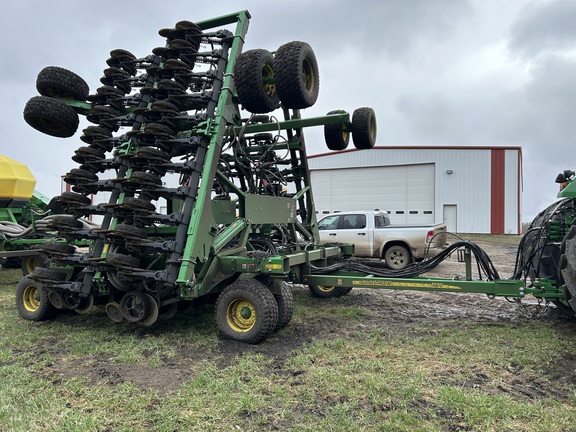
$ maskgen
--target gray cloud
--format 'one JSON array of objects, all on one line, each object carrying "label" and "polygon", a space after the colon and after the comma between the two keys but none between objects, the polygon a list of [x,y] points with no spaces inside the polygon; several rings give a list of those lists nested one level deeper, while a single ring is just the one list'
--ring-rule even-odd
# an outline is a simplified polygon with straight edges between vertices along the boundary
[{"label": "gray cloud", "polygon": [[568,48],[573,48],[576,41],[576,3],[572,0],[553,0],[549,1],[532,1],[524,7],[517,22],[512,27],[510,33],[510,48],[527,59],[550,51],[554,52]]}]

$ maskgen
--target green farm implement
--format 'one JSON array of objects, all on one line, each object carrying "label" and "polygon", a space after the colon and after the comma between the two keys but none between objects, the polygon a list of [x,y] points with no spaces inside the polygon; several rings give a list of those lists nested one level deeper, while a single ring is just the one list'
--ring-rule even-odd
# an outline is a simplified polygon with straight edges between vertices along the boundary
[{"label": "green farm implement", "polygon": [[[215,315],[222,336],[249,343],[258,343],[290,322],[294,305],[289,283],[307,284],[314,295],[321,297],[342,296],[355,287],[477,292],[520,300],[529,293],[543,301],[569,305],[568,291],[553,280],[537,278],[502,281],[480,249],[466,242],[455,243],[435,259],[412,265],[400,274],[353,261],[353,245],[320,245],[303,131],[306,127],[322,126],[329,150],[345,150],[351,138],[356,148],[369,151],[376,140],[376,119],[372,108],[357,108],[352,114],[338,109],[320,117],[302,118],[300,111],[315,104],[319,89],[318,65],[312,48],[306,42],[294,41],[282,45],[273,53],[264,49],[242,50],[251,15],[244,11],[200,22],[179,21],[174,27],[158,31],[165,43],[142,58],[120,48],[111,51],[99,88],[91,95],[85,80],[65,69],[49,66],[40,72],[36,83],[40,96],[32,97],[24,109],[24,119],[37,130],[56,137],[72,137],[77,131],[81,114],[92,124],[82,130],[82,144],[71,157],[78,165],[63,176],[72,189],[55,198],[68,215],[52,219],[51,225],[66,242],[47,242],[40,247],[50,264],[21,279],[16,296],[19,315],[30,320],[46,320],[65,308],[86,314],[95,304],[104,307],[110,320],[148,326],[175,315],[179,308],[204,297],[216,297]],[[473,254],[486,274],[486,280],[473,281],[469,271],[465,280],[432,279],[419,276],[457,249],[470,271]],[[79,220],[88,216],[102,221],[97,228],[87,228]],[[69,243],[86,240],[92,246],[83,252]],[[523,268],[532,267],[535,256]]]}]

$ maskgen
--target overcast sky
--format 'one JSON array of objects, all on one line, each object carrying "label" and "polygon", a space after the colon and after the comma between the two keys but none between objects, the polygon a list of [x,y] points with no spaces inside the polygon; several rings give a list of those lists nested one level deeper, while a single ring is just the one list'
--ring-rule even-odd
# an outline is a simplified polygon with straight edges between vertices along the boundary
[{"label": "overcast sky", "polygon": [[[168,2],[132,1],[18,0],[2,2],[0,90],[2,97],[0,124],[0,153],[27,164],[37,179],[37,189],[49,196],[60,194],[60,176],[78,165],[69,158],[83,144],[79,138],[84,121],[74,138],[60,139],[38,133],[24,122],[21,111],[29,98],[36,95],[35,76],[45,65],[62,66],[81,75],[95,92],[111,49],[124,48],[141,58],[166,42],[157,32],[182,20],[203,20],[248,8],[252,16],[244,49],[263,48],[273,51],[283,43],[294,40],[306,41],[314,48],[320,67],[320,97],[315,106],[304,111],[303,116],[318,116],[334,109],[352,110],[367,105],[376,110],[378,125],[377,146],[522,146],[523,156],[523,221],[530,221],[537,212],[556,200],[558,185],[553,182],[559,171],[576,168],[576,0],[320,0],[292,0],[288,2],[222,0],[210,2],[172,0]],[[326,152],[321,128],[314,128],[306,132],[309,155]]]}]

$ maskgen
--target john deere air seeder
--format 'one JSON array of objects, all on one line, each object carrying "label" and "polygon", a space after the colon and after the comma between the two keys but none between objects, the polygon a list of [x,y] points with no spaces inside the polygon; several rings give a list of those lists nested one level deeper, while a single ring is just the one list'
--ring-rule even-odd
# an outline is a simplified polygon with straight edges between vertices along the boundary
[{"label": "john deere air seeder", "polygon": [[[473,245],[457,243],[433,260],[416,264],[402,273],[371,267],[351,259],[353,245],[320,245],[310,181],[303,130],[311,126],[323,126],[327,147],[335,151],[347,148],[350,138],[358,149],[372,149],[376,138],[376,119],[372,108],[358,108],[352,113],[336,109],[321,117],[303,119],[299,111],[315,104],[319,90],[318,62],[312,49],[306,42],[290,41],[271,52],[262,48],[241,52],[251,16],[243,11],[202,22],[181,21],[159,32],[164,44],[142,58],[122,49],[112,50],[98,87],[93,94],[83,79],[62,67],[46,67],[39,73],[36,84],[40,96],[32,97],[24,109],[24,120],[41,132],[58,137],[71,137],[78,131],[80,113],[92,124],[84,128],[72,160],[77,164],[63,176],[70,189],[57,198],[67,213],[52,219],[50,228],[66,241],[46,242],[41,249],[51,262],[21,280],[16,297],[19,314],[29,320],[49,319],[63,308],[86,314],[94,305],[104,306],[110,320],[149,326],[201,298],[217,297],[215,311],[218,326],[223,336],[255,344],[288,324],[294,310],[289,282],[307,284],[314,295],[321,297],[343,296],[354,287],[371,287],[472,292],[509,296],[519,301],[529,293],[544,301],[567,302],[564,293],[551,281],[500,281],[488,258],[477,254],[488,279],[474,282],[471,277],[458,281],[417,277],[459,248],[469,268],[471,254],[477,252]],[[78,219],[102,220],[98,229],[88,229]],[[90,248],[80,249],[70,244],[81,239],[90,243]]]}]

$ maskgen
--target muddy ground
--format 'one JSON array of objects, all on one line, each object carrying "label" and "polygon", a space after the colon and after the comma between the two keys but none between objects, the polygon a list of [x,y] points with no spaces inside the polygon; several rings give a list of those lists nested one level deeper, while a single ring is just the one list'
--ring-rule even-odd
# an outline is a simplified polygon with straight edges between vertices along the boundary
[{"label": "muddy ground", "polygon": [[[502,326],[506,325],[519,326],[528,319],[527,314],[539,312],[545,317],[535,319],[557,320],[559,328],[574,326],[566,312],[553,306],[545,310],[539,309],[534,302],[530,302],[527,309],[522,309],[515,303],[502,298],[490,299],[482,294],[434,293],[365,289],[355,289],[346,296],[338,300],[338,304],[359,307],[366,312],[361,320],[354,320],[350,328],[343,328],[328,320],[294,321],[285,329],[256,346],[242,344],[233,341],[221,340],[212,348],[201,353],[181,347],[176,358],[166,359],[166,366],[152,369],[142,363],[138,367],[117,364],[107,358],[95,357],[89,360],[90,367],[86,367],[86,360],[81,360],[76,364],[69,361],[52,364],[61,379],[82,376],[94,382],[105,382],[112,386],[124,382],[132,382],[144,388],[152,388],[162,393],[172,390],[182,384],[189,376],[189,372],[199,360],[213,359],[223,366],[237,361],[237,356],[246,353],[258,353],[274,359],[277,368],[276,372],[291,374],[289,370],[283,371],[283,363],[298,348],[317,339],[347,338],[349,334],[361,330],[385,328],[393,334],[420,335],[432,328],[447,328],[458,325],[458,320],[477,321],[489,325]],[[478,382],[461,385],[486,386],[492,392],[505,393],[520,399],[533,399],[539,397],[569,398],[576,384],[576,354],[563,359],[556,372],[563,382],[561,387],[544,380],[535,380],[533,375],[514,374],[514,380],[504,387],[490,387],[491,378],[480,374]],[[516,249],[515,245],[485,243],[477,242],[491,257],[502,279],[507,278],[513,273]],[[463,264],[457,262],[456,257],[451,257],[425,276],[453,278],[464,275]],[[293,286],[296,295],[309,296],[306,286]],[[326,302],[318,299],[318,307],[322,308]],[[209,310],[200,313],[213,313]]]}]

